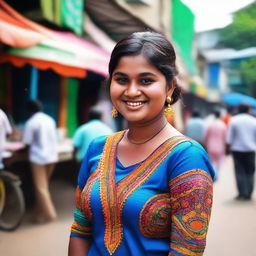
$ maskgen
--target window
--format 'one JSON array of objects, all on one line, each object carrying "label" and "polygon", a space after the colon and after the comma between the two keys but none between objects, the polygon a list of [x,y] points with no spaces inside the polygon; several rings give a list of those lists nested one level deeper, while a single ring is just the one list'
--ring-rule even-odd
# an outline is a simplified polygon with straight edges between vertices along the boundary
[{"label": "window", "polygon": [[219,76],[220,71],[220,67],[219,63],[209,63],[208,68],[208,83],[210,88],[218,88]]}]

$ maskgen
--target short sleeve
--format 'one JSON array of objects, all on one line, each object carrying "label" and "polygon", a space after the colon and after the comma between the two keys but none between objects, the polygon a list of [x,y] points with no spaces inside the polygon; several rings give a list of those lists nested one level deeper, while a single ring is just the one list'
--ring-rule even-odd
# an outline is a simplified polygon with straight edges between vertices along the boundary
[{"label": "short sleeve", "polygon": [[90,174],[89,161],[91,149],[91,144],[84,158],[79,172],[78,179],[78,183],[76,189],[75,209],[74,210],[74,221],[71,227],[71,237],[79,237],[87,239],[91,239],[91,231],[92,227],[91,222],[84,214],[82,210],[82,206],[81,193],[83,189]]},{"label": "short sleeve", "polygon": [[213,168],[209,159],[208,155],[205,150],[200,144],[195,141],[191,140],[184,142],[176,146],[172,153],[171,161],[169,163],[169,180],[171,180],[177,176],[189,170],[195,169],[199,169],[203,170],[209,174],[212,178],[214,181],[215,177],[215,172]]},{"label": "short sleeve", "polygon": [[83,138],[83,133],[81,132],[81,128],[79,128],[76,132],[73,138],[73,143],[74,147],[78,147],[77,148],[81,147],[83,139],[82,136]]},{"label": "short sleeve", "polygon": [[8,119],[6,115],[4,115],[4,123],[6,134],[10,134],[12,132],[12,128]]},{"label": "short sleeve", "polygon": [[71,237],[78,237],[86,239],[91,239],[92,233],[92,226],[91,219],[87,216],[85,214],[82,208],[82,192],[90,175],[91,175],[91,162],[95,155],[99,155],[99,153],[103,147],[103,145],[102,140],[99,144],[95,139],[90,145],[84,158],[79,172],[78,178],[78,182],[76,190],[76,196],[74,214],[74,221],[71,227]]},{"label": "short sleeve", "polygon": [[176,164],[173,169],[171,174],[171,178],[169,182],[170,197],[172,209],[171,214],[170,248],[169,255],[203,255],[206,244],[206,237],[210,218],[212,203],[212,197],[213,195],[212,188],[214,172],[209,161],[207,154],[201,146],[193,142],[185,142],[180,147],[178,146],[176,153]]},{"label": "short sleeve", "polygon": [[25,125],[23,136],[23,142],[24,144],[29,145],[33,142],[33,138],[34,134],[33,136],[34,132],[33,134],[33,128],[30,122],[27,122]]},{"label": "short sleeve", "polygon": [[227,130],[226,143],[230,145],[232,143],[234,136],[234,129],[232,120],[231,120]]}]

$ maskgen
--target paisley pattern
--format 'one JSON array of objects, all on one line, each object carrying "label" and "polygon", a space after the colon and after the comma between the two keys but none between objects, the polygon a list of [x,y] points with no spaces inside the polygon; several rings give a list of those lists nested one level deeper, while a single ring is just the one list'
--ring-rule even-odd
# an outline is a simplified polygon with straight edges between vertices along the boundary
[{"label": "paisley pattern", "polygon": [[170,236],[171,220],[171,215],[170,194],[168,193],[162,193],[164,194],[159,194],[154,196],[148,200],[141,211],[139,225],[140,223],[140,230],[142,234],[146,237],[153,238],[163,238],[168,237]]},{"label": "paisley pattern", "polygon": [[[170,187],[172,212],[171,237],[171,248],[172,248],[183,255],[202,255],[206,244],[206,236],[210,217],[212,202],[212,178],[205,171],[198,169],[190,170],[178,176],[171,181],[169,185]],[[168,255],[176,255],[171,253]]]}]

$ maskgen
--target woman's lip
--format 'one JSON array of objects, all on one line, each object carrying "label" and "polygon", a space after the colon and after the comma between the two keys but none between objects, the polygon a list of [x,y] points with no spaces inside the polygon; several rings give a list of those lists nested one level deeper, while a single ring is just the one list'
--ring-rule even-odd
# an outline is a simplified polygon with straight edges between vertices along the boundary
[{"label": "woman's lip", "polygon": [[125,103],[128,108],[136,109],[141,107],[142,106],[147,102],[145,101],[130,101],[124,100],[123,102]]},{"label": "woman's lip", "polygon": [[135,102],[140,102],[144,103],[148,100],[144,99],[135,99],[137,100],[133,99],[134,100],[130,99],[127,99],[123,98],[122,101],[126,102],[137,103]]},{"label": "woman's lip", "polygon": [[139,106],[145,103],[145,101],[125,101],[126,104],[130,106]]}]

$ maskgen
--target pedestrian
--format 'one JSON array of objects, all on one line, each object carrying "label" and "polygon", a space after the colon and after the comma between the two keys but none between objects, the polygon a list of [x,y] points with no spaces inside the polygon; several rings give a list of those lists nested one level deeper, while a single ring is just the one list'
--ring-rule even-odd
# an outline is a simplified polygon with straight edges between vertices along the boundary
[{"label": "pedestrian", "polygon": [[79,162],[81,162],[85,155],[87,151],[89,145],[96,137],[105,135],[109,135],[113,133],[112,129],[106,125],[106,124],[101,121],[102,115],[100,111],[93,109],[92,108],[89,112],[89,122],[86,123],[80,126],[76,131],[73,138],[73,143],[75,150],[75,154],[78,161]]},{"label": "pedestrian", "polygon": [[250,108],[247,104],[243,103],[238,106],[238,114],[232,117],[228,127],[227,138],[227,152],[231,151],[233,157],[236,181],[238,191],[237,200],[251,200],[251,198],[254,186],[255,161],[256,141],[256,118],[250,114]]},{"label": "pedestrian", "polygon": [[49,190],[49,181],[54,170],[55,164],[58,159],[58,149],[56,128],[55,121],[48,115],[42,112],[42,105],[40,101],[36,100],[30,100],[27,105],[27,109],[30,116],[25,125],[23,137],[23,142],[27,147],[29,151],[29,159],[31,167],[32,175],[35,191],[35,198],[36,200],[34,214],[34,221],[38,223],[45,223],[54,220],[57,216],[55,208],[53,204]]},{"label": "pedestrian", "polygon": [[185,128],[185,135],[195,140],[201,144],[203,144],[203,139],[205,127],[205,125],[204,121],[201,116],[199,111],[198,110],[194,110],[191,117],[187,122]]},{"label": "pedestrian", "polygon": [[217,176],[219,175],[220,168],[225,155],[226,145],[226,138],[227,128],[225,124],[221,119],[220,116],[220,112],[216,110],[215,112],[214,110],[214,119],[210,122],[206,128],[204,135],[204,144],[206,148],[210,158],[212,164],[216,172]]},{"label": "pedestrian", "polygon": [[12,133],[12,128],[8,119],[6,115],[2,109],[0,109],[0,170],[4,168],[3,159],[3,155],[5,148],[7,134],[8,135]]},{"label": "pedestrian", "polygon": [[113,134],[107,137],[101,137],[94,140],[90,145],[82,164],[78,180],[76,199],[76,205],[69,247],[69,256],[87,255],[91,256],[120,255],[125,256],[152,255],[202,255],[205,247],[212,202],[212,179],[214,171],[204,150],[198,143],[187,138],[171,126],[167,121],[165,115],[172,113],[171,106],[181,97],[181,91],[176,81],[177,71],[175,61],[176,57],[173,46],[163,35],[153,32],[138,32],[130,35],[117,43],[112,53],[109,65],[109,76],[108,85],[113,106],[113,117],[120,114],[127,120],[128,129]]},{"label": "pedestrian", "polygon": [[230,121],[232,117],[233,109],[231,106],[228,106],[226,109],[226,113],[222,118],[223,122],[227,125],[225,126],[228,126]]}]

